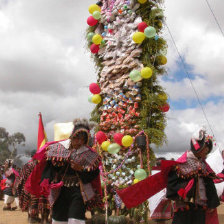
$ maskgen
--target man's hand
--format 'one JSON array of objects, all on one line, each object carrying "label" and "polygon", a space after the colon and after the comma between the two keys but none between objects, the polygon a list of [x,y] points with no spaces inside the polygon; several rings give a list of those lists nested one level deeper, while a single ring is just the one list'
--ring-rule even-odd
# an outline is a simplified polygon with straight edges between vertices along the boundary
[{"label": "man's hand", "polygon": [[70,161],[71,167],[72,169],[78,171],[82,171],[83,169],[83,167],[77,163],[76,163],[72,160]]}]

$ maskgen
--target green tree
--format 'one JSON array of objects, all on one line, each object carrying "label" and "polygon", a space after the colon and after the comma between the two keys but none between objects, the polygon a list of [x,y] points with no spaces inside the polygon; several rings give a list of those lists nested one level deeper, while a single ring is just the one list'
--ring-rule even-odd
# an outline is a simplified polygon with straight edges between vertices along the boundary
[{"label": "green tree", "polygon": [[[25,137],[23,133],[18,132],[11,135],[9,134],[5,128],[1,127],[0,128],[0,164],[4,163],[4,161],[8,158],[14,158],[17,154],[17,149],[19,145],[25,146]],[[12,146],[12,151],[10,151],[10,149]]]}]

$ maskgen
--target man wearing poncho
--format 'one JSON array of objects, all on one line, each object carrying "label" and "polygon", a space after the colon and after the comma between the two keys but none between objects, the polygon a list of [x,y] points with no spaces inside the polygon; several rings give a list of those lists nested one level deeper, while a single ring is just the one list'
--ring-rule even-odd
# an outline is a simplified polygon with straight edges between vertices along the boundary
[{"label": "man wearing poncho", "polygon": [[171,200],[175,201],[176,207],[173,219],[173,224],[210,224],[208,223],[219,224],[218,220],[216,208],[220,203],[217,194],[213,180],[217,178],[215,174],[205,161],[206,156],[211,152],[213,145],[211,138],[207,135],[203,129],[199,131],[198,136],[191,139],[191,150],[186,152],[183,156],[176,161],[162,161],[162,168],[160,173],[153,175],[138,183],[128,188],[118,191],[120,197],[128,208],[134,207],[143,202],[158,192],[166,187],[167,191],[166,197]]},{"label": "man wearing poncho", "polygon": [[[86,208],[91,210],[94,206],[102,206],[99,173],[100,156],[89,147],[87,146],[89,139],[91,126],[86,119],[76,119],[74,122],[74,127],[71,135],[69,139],[63,141],[48,143],[35,155],[36,159],[40,160],[39,166],[36,167],[27,182],[26,187],[28,190],[37,195],[41,193],[48,197],[50,204],[52,207],[52,224],[85,224],[85,212]],[[41,179],[40,186],[36,185],[37,181]]]}]

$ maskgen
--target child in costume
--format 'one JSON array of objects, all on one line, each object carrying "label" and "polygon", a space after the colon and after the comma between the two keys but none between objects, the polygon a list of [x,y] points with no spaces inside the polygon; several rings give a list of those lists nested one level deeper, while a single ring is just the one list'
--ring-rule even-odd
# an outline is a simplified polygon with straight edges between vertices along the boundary
[{"label": "child in costume", "polygon": [[[85,224],[85,213],[86,209],[90,210],[94,207],[102,206],[101,195],[101,188],[99,176],[99,166],[101,159],[99,155],[94,150],[87,146],[89,141],[91,125],[84,119],[76,119],[74,122],[74,127],[70,138],[67,140],[57,142],[49,143],[36,154],[36,158],[39,159],[45,154],[45,167],[41,176],[41,193],[48,197],[52,210],[52,224]],[[39,176],[38,166],[41,168],[44,163],[43,158],[42,160],[34,170],[31,175],[30,179],[28,180],[26,188],[32,193],[36,193],[38,196],[38,187],[34,188],[35,183]]]}]

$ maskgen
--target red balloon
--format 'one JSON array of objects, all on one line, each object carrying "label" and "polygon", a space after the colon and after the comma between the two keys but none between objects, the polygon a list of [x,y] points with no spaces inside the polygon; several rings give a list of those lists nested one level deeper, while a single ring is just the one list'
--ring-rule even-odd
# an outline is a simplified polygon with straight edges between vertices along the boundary
[{"label": "red balloon", "polygon": [[95,136],[98,143],[101,144],[108,139],[107,138],[107,137],[105,133],[101,131],[99,131],[95,134],[97,135]]},{"label": "red balloon", "polygon": [[160,107],[162,108],[160,108],[162,112],[168,112],[170,108],[169,104],[167,103],[162,106]]},{"label": "red balloon", "polygon": [[101,90],[98,84],[96,83],[92,83],[89,85],[89,89],[91,93],[95,94],[99,94],[101,91]]},{"label": "red balloon", "polygon": [[115,133],[113,137],[115,142],[120,145],[122,145],[122,138],[125,136],[123,134],[119,133]]},{"label": "red balloon", "polygon": [[94,26],[98,23],[98,19],[97,21],[93,16],[89,16],[87,20],[87,24],[90,26]]},{"label": "red balloon", "polygon": [[90,49],[93,54],[97,54],[98,53],[100,49],[99,45],[93,44],[90,46]]},{"label": "red balloon", "polygon": [[146,28],[149,26],[145,23],[147,22],[142,22],[138,24],[138,29],[140,32],[144,32],[145,28]]}]

